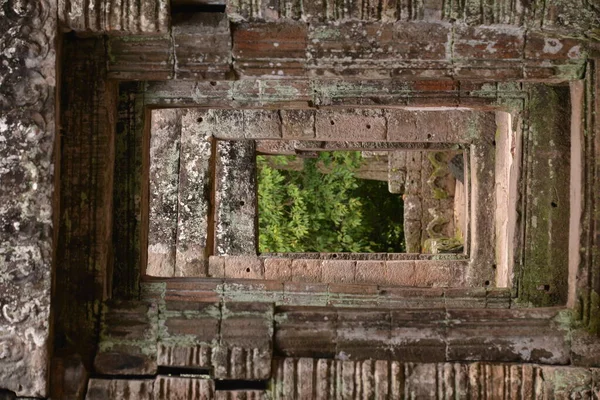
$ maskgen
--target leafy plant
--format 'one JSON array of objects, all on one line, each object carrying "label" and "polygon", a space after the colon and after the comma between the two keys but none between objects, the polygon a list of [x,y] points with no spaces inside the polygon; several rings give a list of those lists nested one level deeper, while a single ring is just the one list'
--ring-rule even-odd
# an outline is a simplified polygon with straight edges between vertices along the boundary
[{"label": "leafy plant", "polygon": [[[259,252],[403,252],[403,210],[400,196],[388,193],[386,182],[359,180],[354,174],[363,161],[360,152],[319,152],[317,159],[304,159],[304,168],[300,171],[284,168],[294,160],[294,156],[257,156],[259,191]],[[320,172],[319,163],[326,167],[327,173]]]}]

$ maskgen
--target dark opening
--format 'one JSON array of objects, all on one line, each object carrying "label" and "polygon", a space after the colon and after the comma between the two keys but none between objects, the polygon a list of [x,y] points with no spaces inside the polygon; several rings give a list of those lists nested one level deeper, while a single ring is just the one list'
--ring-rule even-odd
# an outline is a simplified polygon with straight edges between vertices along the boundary
[{"label": "dark opening", "polygon": [[206,0],[172,0],[171,5],[171,14],[177,14],[208,13],[225,13],[226,9],[226,5],[224,1]]},{"label": "dark opening", "polygon": [[314,158],[283,155],[257,157],[259,196],[259,249],[261,253],[278,252],[347,252],[360,253],[383,252],[405,252],[403,227],[404,213],[402,194],[390,193],[388,186],[387,159],[364,158],[360,151],[334,151],[329,152],[316,152]]},{"label": "dark opening", "polygon": [[208,368],[183,367],[158,366],[157,371],[157,375],[175,376],[184,377],[189,377],[210,376],[211,370]]},{"label": "dark opening", "polygon": [[422,253],[426,254],[461,253],[464,249],[464,228],[467,222],[463,150],[432,151],[422,149],[385,151],[375,150],[339,150],[323,151],[296,149],[293,156],[288,148],[259,143],[257,161],[259,240],[259,253]]},{"label": "dark opening", "polygon": [[267,390],[268,386],[268,382],[265,380],[256,381],[244,380],[215,380],[215,391],[223,391],[246,390]]}]

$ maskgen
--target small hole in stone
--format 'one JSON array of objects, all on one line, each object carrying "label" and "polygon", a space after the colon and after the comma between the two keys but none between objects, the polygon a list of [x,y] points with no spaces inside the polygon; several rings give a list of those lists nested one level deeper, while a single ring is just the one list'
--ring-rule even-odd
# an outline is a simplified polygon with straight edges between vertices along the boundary
[{"label": "small hole in stone", "polygon": [[214,81],[210,81],[210,85],[212,86],[216,86],[218,84]]},{"label": "small hole in stone", "polygon": [[484,284],[485,286],[489,286],[490,285],[490,281],[488,280],[489,281],[485,281]]},{"label": "small hole in stone", "polygon": [[496,141],[494,140],[493,139],[492,144],[495,148],[496,144]]},{"label": "small hole in stone", "polygon": [[201,117],[200,116],[197,120],[198,124],[199,123],[203,122],[203,118]]},{"label": "small hole in stone", "polygon": [[495,264],[493,264],[492,267],[492,269],[495,269],[493,270],[497,269],[497,265]]},{"label": "small hole in stone", "polygon": [[371,125],[369,124],[367,124],[366,127],[367,129],[371,129]]},{"label": "small hole in stone", "polygon": [[[429,139],[433,136],[431,134],[427,134],[427,139]],[[414,162],[414,159],[413,160]]]},{"label": "small hole in stone", "polygon": [[554,208],[558,207],[557,206],[557,203],[555,202],[551,202],[551,206]]},{"label": "small hole in stone", "polygon": [[336,124],[335,123],[333,120],[330,120],[330,123],[332,126]]},{"label": "small hole in stone", "polygon": [[544,291],[549,292],[550,290],[550,285],[547,284],[543,286]]},{"label": "small hole in stone", "polygon": [[332,258],[333,257],[334,258],[338,258],[338,255],[337,254],[333,254]]},{"label": "small hole in stone", "polygon": [[250,268],[246,268],[246,272],[250,273],[248,272],[250,272]]},{"label": "small hole in stone", "polygon": [[243,201],[241,201],[239,202],[240,206],[244,206],[245,204],[245,202]]}]

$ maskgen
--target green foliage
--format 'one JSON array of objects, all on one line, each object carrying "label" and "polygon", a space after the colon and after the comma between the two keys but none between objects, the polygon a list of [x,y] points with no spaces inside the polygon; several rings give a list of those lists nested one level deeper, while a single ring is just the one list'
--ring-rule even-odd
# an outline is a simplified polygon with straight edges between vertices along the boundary
[{"label": "green foliage", "polygon": [[[387,192],[387,182],[365,181],[355,178],[355,172],[363,161],[360,152],[320,152],[318,158],[305,160],[302,172],[285,168],[295,158],[292,156],[258,156],[259,208],[259,252],[403,252],[403,233],[402,226],[403,214],[401,197]],[[319,170],[320,164],[329,172],[325,174]]]}]

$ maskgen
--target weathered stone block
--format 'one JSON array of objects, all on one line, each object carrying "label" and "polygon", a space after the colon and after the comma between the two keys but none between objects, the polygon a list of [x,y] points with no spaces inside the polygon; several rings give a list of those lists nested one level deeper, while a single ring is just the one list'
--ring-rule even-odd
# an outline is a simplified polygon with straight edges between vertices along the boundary
[{"label": "weathered stone block", "polygon": [[355,281],[356,267],[356,262],[351,260],[324,260],[322,263],[322,281],[328,283],[352,283]]},{"label": "weathered stone block", "polygon": [[257,247],[257,230],[256,197],[257,193],[256,184],[256,161],[254,145],[254,141],[218,141],[216,158],[216,203],[215,254],[235,256],[242,255],[256,255]]},{"label": "weathered stone block", "polygon": [[525,53],[525,58],[533,60],[571,60],[575,61],[580,59],[584,59],[586,55],[586,48],[585,43],[578,39],[574,38],[564,37],[560,35],[553,36],[552,34],[546,35],[534,32],[529,32],[527,36],[524,53]]},{"label": "weathered stone block", "polygon": [[222,310],[221,335],[218,347],[214,349],[212,357],[214,369],[214,376],[218,379],[237,379],[256,380],[267,379],[271,374],[271,366],[273,334],[273,305],[268,303],[225,303]]},{"label": "weathered stone block", "polygon": [[386,137],[386,122],[381,110],[346,109],[348,110],[325,110],[317,112],[315,126],[316,134],[316,138],[321,140],[364,141],[384,141]]},{"label": "weathered stone block", "polygon": [[322,264],[320,260],[302,259],[294,259],[292,262],[292,281],[297,282],[322,282]]},{"label": "weathered stone block", "polygon": [[264,110],[243,110],[244,122],[244,135],[246,139],[279,139],[282,135],[282,125],[278,111]]},{"label": "weathered stone block", "polygon": [[292,278],[292,260],[285,258],[272,258],[268,257],[263,260],[265,275],[265,279],[279,280],[282,281],[290,281]]},{"label": "weathered stone block", "polygon": [[102,316],[102,326],[97,354],[94,360],[94,368],[97,373],[110,375],[150,375],[156,373],[157,331],[157,316],[158,310],[155,304],[139,301],[131,301],[125,302],[117,301],[113,303],[106,304]]},{"label": "weathered stone block", "polygon": [[469,263],[467,260],[462,261],[424,260],[415,260],[414,281],[414,286],[427,287],[462,287],[466,286],[466,276]]},{"label": "weathered stone block", "polygon": [[174,60],[172,56],[172,43],[168,35],[162,35],[160,36],[147,36],[131,37],[127,36],[119,37],[113,37],[109,39],[108,54],[109,52],[108,76],[113,79],[124,80],[134,80],[138,79],[157,80],[171,79],[173,75]]},{"label": "weathered stone block", "polygon": [[315,136],[315,110],[281,110],[280,112],[282,123],[282,137],[285,139],[313,139]]},{"label": "weathered stone block", "polygon": [[445,310],[441,309],[429,309],[427,310],[405,310],[391,311],[391,333],[390,337],[391,353],[392,359],[410,362],[443,362],[446,358],[445,324],[444,321],[446,317]]},{"label": "weathered stone block", "polygon": [[398,261],[386,261],[386,284],[389,285],[408,286],[415,287],[424,286],[415,280],[415,261]]},{"label": "weathered stone block", "polygon": [[525,42],[524,37],[524,30],[520,28],[509,28],[505,27],[501,28],[480,26],[466,26],[462,27],[457,27],[455,33],[456,36],[453,43],[453,56],[458,59],[479,60],[485,60],[522,59]]},{"label": "weathered stone block", "polygon": [[207,135],[211,135],[219,139],[230,139],[235,140],[244,138],[244,115],[243,110],[233,110],[211,109],[205,117],[199,116],[197,122],[199,125],[198,129]]},{"label": "weathered stone block", "polygon": [[292,308],[278,312],[275,321],[275,332],[274,345],[282,355],[294,357],[333,358],[336,353],[336,332],[335,327],[337,323],[337,312],[330,309]]},{"label": "weathered stone block", "polygon": [[70,2],[62,1],[58,2],[59,19],[64,28],[78,32],[107,34],[166,34],[169,28],[170,12],[169,2],[164,0],[144,0],[134,5],[126,6],[118,0],[104,0],[87,3],[80,0]]},{"label": "weathered stone block", "polygon": [[225,268],[225,277],[230,278],[265,279],[264,271],[262,262],[260,258],[256,256],[224,256]]},{"label": "weathered stone block", "polygon": [[215,398],[215,385],[213,380],[201,378],[177,377],[159,375],[155,379],[153,397],[154,400],[208,400]]},{"label": "weathered stone block", "polygon": [[225,277],[225,256],[210,256],[208,266],[208,276],[213,277]]},{"label": "weathered stone block", "polygon": [[528,362],[552,364],[566,364],[570,360],[569,348],[565,332],[552,327],[552,318],[556,316],[557,311],[549,308],[529,311],[516,309],[504,310],[472,309],[468,310],[448,310],[448,319],[453,321],[452,326],[447,332],[448,350],[447,354],[448,360],[471,361],[469,360],[516,362]]},{"label": "weathered stone block", "polygon": [[597,335],[591,334],[582,330],[573,330],[571,337],[571,361],[573,365],[585,367],[600,367],[600,341]]},{"label": "weathered stone block", "polygon": [[89,380],[87,393],[85,399],[90,400],[120,399],[125,400],[154,400],[154,379],[137,379],[133,380],[125,379],[101,379],[93,378]]},{"label": "weathered stone block", "polygon": [[387,284],[387,267],[385,261],[356,261],[356,276],[355,281],[358,283],[381,284]]},{"label": "weathered stone block", "polygon": [[146,275],[171,277],[175,275],[177,237],[179,176],[181,125],[181,113],[175,109],[156,110],[152,115],[152,123],[150,140],[149,191],[149,208],[148,215],[149,221]]},{"label": "weathered stone block", "polygon": [[172,33],[175,57],[177,61],[175,65],[175,79],[192,79],[196,80],[209,79],[221,80],[226,79],[230,72],[231,66],[231,35],[229,22],[225,14],[215,13],[178,13],[174,15],[172,26]]},{"label": "weathered stone block", "polygon": [[403,22],[394,24],[393,29],[393,38],[388,49],[393,55],[401,60],[446,60],[449,56],[447,53],[451,34],[450,27],[443,24],[436,24],[421,22],[407,23]]},{"label": "weathered stone block", "polygon": [[394,151],[388,153],[388,189],[390,193],[394,193],[401,194],[405,192],[405,188],[407,176],[406,165],[406,158],[411,155],[403,151]]},{"label": "weathered stone block", "polygon": [[211,210],[210,204],[211,190],[211,170],[210,161],[212,154],[213,140],[196,134],[196,130],[190,129],[189,125],[182,123],[180,143],[180,151],[178,185],[177,232],[175,276],[191,277],[196,276],[206,276],[208,227],[208,222]]},{"label": "weathered stone block", "polygon": [[338,309],[336,347],[336,357],[343,360],[350,359],[363,359],[367,358],[378,359],[389,359],[390,355],[390,315],[388,311],[360,310],[348,310]]},{"label": "weathered stone block", "polygon": [[300,76],[305,74],[307,34],[307,24],[299,22],[276,23],[271,22],[267,23],[243,23],[235,26],[233,37],[233,56],[235,60],[234,67],[242,77],[250,77],[263,76],[273,78],[282,78]]}]

